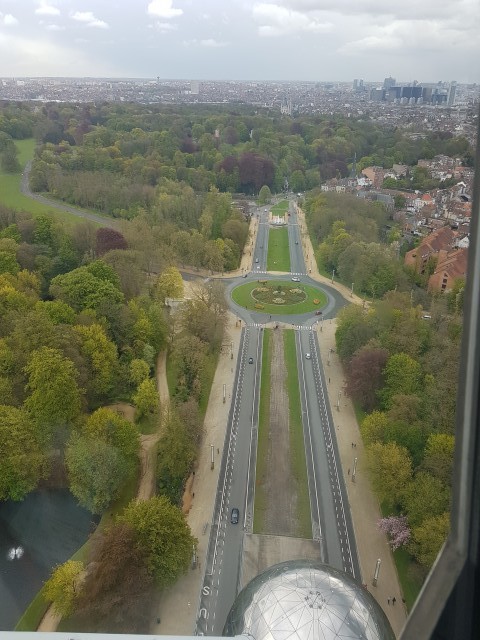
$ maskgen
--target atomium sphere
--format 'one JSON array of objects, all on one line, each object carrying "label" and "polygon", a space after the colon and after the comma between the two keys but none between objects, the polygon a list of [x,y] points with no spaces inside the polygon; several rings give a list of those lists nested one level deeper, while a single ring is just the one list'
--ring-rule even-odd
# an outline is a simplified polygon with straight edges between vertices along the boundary
[{"label": "atomium sphere", "polygon": [[335,639],[364,640],[394,640],[395,636],[383,611],[371,594],[350,576],[327,565],[305,560],[283,562],[273,566],[257,576],[240,592],[229,613],[223,632],[223,636],[247,635],[256,640],[331,640]]}]

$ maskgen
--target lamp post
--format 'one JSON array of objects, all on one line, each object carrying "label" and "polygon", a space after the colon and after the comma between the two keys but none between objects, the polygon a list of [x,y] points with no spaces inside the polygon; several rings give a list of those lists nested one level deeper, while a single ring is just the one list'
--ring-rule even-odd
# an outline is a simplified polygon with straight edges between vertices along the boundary
[{"label": "lamp post", "polygon": [[357,462],[358,458],[356,456],[354,459],[353,465],[352,478],[352,482],[355,482],[356,478],[356,474]]},{"label": "lamp post", "polygon": [[331,283],[333,284],[335,272],[335,269],[332,270],[332,274]]},{"label": "lamp post", "polygon": [[352,281],[351,290],[351,297],[353,297],[354,284]]},{"label": "lamp post", "polygon": [[377,559],[375,569],[373,578],[372,583],[373,586],[377,586],[378,579],[381,562],[381,558]]}]

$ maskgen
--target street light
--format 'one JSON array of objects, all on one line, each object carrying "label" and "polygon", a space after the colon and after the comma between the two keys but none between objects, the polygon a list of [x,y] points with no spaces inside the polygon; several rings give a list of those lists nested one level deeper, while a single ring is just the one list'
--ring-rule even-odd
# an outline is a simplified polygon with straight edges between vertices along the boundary
[{"label": "street light", "polygon": [[381,561],[380,557],[378,560],[377,558],[375,569],[373,578],[372,583],[373,586],[377,586],[378,579]]},{"label": "street light", "polygon": [[354,284],[352,281],[351,290],[351,297],[353,297]]},{"label": "street light", "polygon": [[352,482],[355,482],[356,478],[356,474],[357,462],[358,458],[356,456],[354,459],[353,465],[352,478]]},{"label": "street light", "polygon": [[332,276],[331,283],[333,284],[335,272],[335,269],[333,269],[332,272]]}]

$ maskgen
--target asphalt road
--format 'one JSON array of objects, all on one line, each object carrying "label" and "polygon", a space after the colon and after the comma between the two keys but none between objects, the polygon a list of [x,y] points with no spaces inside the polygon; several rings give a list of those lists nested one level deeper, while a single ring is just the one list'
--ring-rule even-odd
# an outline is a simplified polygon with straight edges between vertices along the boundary
[{"label": "asphalt road", "polygon": [[[215,516],[210,538],[205,577],[200,599],[197,632],[201,635],[221,635],[226,618],[238,592],[244,532],[252,532],[256,452],[263,327],[270,319],[269,315],[245,310],[230,300],[231,308],[245,323],[237,372],[219,479]],[[360,575],[351,520],[343,478],[340,469],[334,422],[325,389],[325,381],[316,332],[311,329],[319,320],[318,316],[308,313],[298,316],[275,316],[275,320],[298,329],[296,337],[299,378],[311,508],[313,538],[319,542],[322,560],[355,576]],[[246,279],[239,278],[226,282],[228,294],[234,286],[265,273],[268,247],[268,232],[267,215],[263,208],[257,208],[259,223],[256,246],[252,258],[253,269]],[[288,229],[292,273],[297,273],[302,283],[320,286],[305,274],[305,264],[300,233],[293,208],[291,204]],[[322,319],[334,318],[339,308],[348,303],[335,289],[322,284],[321,289],[326,293],[328,301],[323,310]],[[240,510],[239,524],[231,524],[231,510],[234,506]],[[291,274],[279,276],[282,280],[291,280]]]},{"label": "asphalt road", "polygon": [[[227,428],[218,486],[213,526],[211,530],[205,570],[205,576],[200,598],[197,634],[221,636],[228,612],[237,594],[243,546],[244,531],[250,531],[253,520],[253,495],[252,486],[254,476],[258,421],[258,395],[262,354],[263,329],[245,328],[243,330],[231,408]],[[231,517],[233,507],[239,509],[240,516],[238,524],[232,524]]]}]

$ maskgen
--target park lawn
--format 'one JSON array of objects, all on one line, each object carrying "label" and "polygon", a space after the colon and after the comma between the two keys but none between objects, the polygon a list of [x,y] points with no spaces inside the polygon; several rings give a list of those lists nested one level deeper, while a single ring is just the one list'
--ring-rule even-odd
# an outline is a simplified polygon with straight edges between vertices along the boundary
[{"label": "park lawn", "polygon": [[312,533],[310,503],[305,453],[305,447],[300,396],[295,339],[295,334],[293,330],[286,330],[283,335],[284,339],[284,346],[285,362],[287,370],[287,390],[289,402],[289,427],[292,474],[296,481],[297,503],[296,507],[297,515],[297,537],[312,539]]},{"label": "park lawn", "polygon": [[[232,291],[232,299],[239,305],[245,308],[261,313],[265,313],[273,315],[285,315],[302,314],[315,311],[321,309],[327,304],[327,297],[321,290],[309,285],[305,285],[301,283],[291,283],[292,287],[303,289],[307,295],[306,301],[295,304],[287,305],[265,304],[260,308],[255,308],[255,300],[252,295],[252,291],[259,286],[259,281],[251,282],[235,287]],[[277,281],[285,286],[289,281]],[[313,300],[319,300],[319,304],[315,304]],[[264,279],[269,283],[273,279]]]},{"label": "park lawn", "polygon": [[286,212],[288,211],[289,205],[288,201],[285,200],[271,207],[271,212],[273,216],[275,216],[284,217]]},{"label": "park lawn", "polygon": [[266,496],[263,489],[263,484],[264,478],[267,472],[267,456],[269,443],[270,405],[272,342],[272,329],[265,329],[263,337],[263,345],[259,412],[257,449],[256,462],[255,488],[253,533],[261,533],[264,529],[264,521],[265,513],[267,509]]},{"label": "park lawn", "polygon": [[410,555],[405,549],[401,547],[393,552],[393,557],[395,562],[400,583],[402,588],[403,596],[406,602],[407,611],[411,610],[420,592],[423,582],[420,577],[415,571],[416,566]]},{"label": "park lawn", "polygon": [[[23,170],[27,162],[33,158],[36,141],[32,138],[23,140],[16,140],[15,143],[19,152],[18,158],[21,168],[20,172],[14,173],[6,173],[0,170],[0,204],[10,208],[28,212],[34,217],[41,215],[49,215],[61,220],[67,224],[74,224],[80,222],[81,219],[70,213],[42,203],[28,197],[21,193],[20,188]],[[90,221],[97,226],[101,226],[98,222]],[[96,212],[96,215],[102,215]]]},{"label": "park lawn", "polygon": [[282,227],[278,229],[271,228],[269,232],[268,241],[267,271],[277,271],[290,272],[290,256],[288,232],[287,227]]}]

